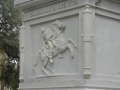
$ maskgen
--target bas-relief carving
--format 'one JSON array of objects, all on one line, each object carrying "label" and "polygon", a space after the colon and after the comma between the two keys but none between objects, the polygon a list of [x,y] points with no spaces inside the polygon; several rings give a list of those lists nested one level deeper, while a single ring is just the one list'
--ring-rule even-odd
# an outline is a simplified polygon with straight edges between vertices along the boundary
[{"label": "bas-relief carving", "polygon": [[76,48],[76,44],[73,40],[69,38],[67,42],[67,44],[65,39],[63,33],[64,32],[66,28],[66,24],[61,22],[60,20],[57,20],[51,24],[49,28],[43,27],[41,29],[43,40],[43,45],[41,50],[39,50],[36,56],[34,64],[34,69],[33,69],[35,72],[35,68],[37,65],[39,60],[42,60],[43,63],[42,70],[46,75],[54,74],[54,70],[49,67],[50,63],[52,65],[54,64],[54,60],[53,60],[57,55],[59,59],[62,58],[63,58],[61,54],[62,53],[66,51],[68,49],[69,49],[71,53],[71,57],[74,58],[74,51],[71,46],[71,43],[74,47],[75,48]]}]

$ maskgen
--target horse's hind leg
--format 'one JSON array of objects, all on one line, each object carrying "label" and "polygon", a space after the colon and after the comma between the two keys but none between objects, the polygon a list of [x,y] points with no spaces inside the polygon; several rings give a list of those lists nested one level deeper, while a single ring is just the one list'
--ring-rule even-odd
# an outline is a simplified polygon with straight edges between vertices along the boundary
[{"label": "horse's hind leg", "polygon": [[52,69],[48,66],[47,69],[53,74],[54,74],[54,70]]},{"label": "horse's hind leg", "polygon": [[54,70],[52,68],[51,70],[50,64],[53,64],[54,63],[53,59],[50,59],[49,57],[49,61],[47,67],[46,65],[46,69],[47,69],[53,74],[54,74]]},{"label": "horse's hind leg", "polygon": [[46,68],[49,62],[49,59],[48,58],[44,60],[43,67]]},{"label": "horse's hind leg", "polygon": [[49,75],[47,71],[45,70],[48,69],[53,75],[54,72],[49,66],[50,63],[52,63],[54,62],[50,62],[50,58],[48,58],[44,61],[42,69],[46,75]]},{"label": "horse's hind leg", "polygon": [[42,69],[45,74],[48,75],[48,71],[47,73],[46,68],[49,62],[48,58],[47,57],[44,61]]},{"label": "horse's hind leg", "polygon": [[45,68],[43,67],[42,66],[42,71],[47,75],[49,75]]}]

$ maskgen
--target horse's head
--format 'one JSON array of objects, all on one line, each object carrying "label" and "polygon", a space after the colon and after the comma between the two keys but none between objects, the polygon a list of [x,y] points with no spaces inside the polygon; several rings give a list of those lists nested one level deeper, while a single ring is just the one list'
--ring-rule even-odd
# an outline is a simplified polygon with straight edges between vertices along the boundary
[{"label": "horse's head", "polygon": [[60,30],[65,30],[66,26],[66,24],[61,22],[60,20],[55,20],[57,21],[53,22],[53,26],[55,26]]}]

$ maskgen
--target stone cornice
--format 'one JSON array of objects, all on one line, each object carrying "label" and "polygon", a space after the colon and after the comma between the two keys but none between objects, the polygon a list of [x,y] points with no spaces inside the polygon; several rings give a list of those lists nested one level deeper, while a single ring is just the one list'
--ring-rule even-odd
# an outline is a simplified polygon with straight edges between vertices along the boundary
[{"label": "stone cornice", "polygon": [[61,0],[16,0],[14,3],[15,7],[19,9],[23,10],[31,8],[38,6],[40,6],[44,4],[46,4],[50,2],[59,1],[63,1]]}]

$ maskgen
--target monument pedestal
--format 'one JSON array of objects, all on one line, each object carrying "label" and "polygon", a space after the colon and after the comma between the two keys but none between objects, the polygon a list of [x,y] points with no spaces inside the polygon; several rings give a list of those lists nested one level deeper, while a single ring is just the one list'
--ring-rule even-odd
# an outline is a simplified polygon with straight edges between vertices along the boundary
[{"label": "monument pedestal", "polygon": [[120,88],[120,54],[119,56],[120,50],[120,41],[119,43],[120,35],[120,0],[32,0],[34,1],[26,0],[16,0],[15,3],[15,7],[24,11],[24,17],[23,21],[24,23],[20,28],[20,79],[19,90],[119,90]]}]

